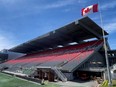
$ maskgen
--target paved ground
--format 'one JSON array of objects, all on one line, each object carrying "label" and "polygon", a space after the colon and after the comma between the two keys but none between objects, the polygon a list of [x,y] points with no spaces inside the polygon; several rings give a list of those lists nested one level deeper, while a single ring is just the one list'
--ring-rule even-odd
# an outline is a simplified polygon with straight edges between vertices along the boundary
[{"label": "paved ground", "polygon": [[80,82],[74,81],[76,82],[68,81],[66,82],[57,82],[56,84],[60,85],[60,87],[97,87],[97,82],[95,81],[90,81],[84,82]]}]

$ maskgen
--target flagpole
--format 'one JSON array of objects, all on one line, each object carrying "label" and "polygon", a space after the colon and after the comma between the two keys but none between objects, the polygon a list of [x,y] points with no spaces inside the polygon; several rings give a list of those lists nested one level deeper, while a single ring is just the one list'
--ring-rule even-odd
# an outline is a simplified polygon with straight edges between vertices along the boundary
[{"label": "flagpole", "polygon": [[[106,64],[107,68],[108,80],[108,86],[111,87],[112,83],[111,78],[111,74],[109,64],[108,54],[107,49],[105,35],[105,33],[103,29],[104,29],[103,25],[103,21],[101,12],[100,7],[99,9],[100,17],[101,25],[102,29],[103,27],[102,32],[103,36],[104,48],[105,52]],[[98,1],[99,7],[101,6],[100,5],[99,0]]]}]

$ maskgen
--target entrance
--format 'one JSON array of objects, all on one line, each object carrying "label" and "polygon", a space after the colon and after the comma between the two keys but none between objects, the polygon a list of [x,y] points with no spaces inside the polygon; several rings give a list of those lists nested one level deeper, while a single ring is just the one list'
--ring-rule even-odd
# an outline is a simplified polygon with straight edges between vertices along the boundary
[{"label": "entrance", "polygon": [[49,69],[38,69],[37,72],[36,78],[43,80],[43,79],[46,80],[50,81],[54,81],[55,75],[53,71]]},{"label": "entrance", "polygon": [[96,80],[98,78],[103,79],[103,72],[97,72],[83,71],[75,71],[73,74],[75,78],[75,79],[88,80]]}]

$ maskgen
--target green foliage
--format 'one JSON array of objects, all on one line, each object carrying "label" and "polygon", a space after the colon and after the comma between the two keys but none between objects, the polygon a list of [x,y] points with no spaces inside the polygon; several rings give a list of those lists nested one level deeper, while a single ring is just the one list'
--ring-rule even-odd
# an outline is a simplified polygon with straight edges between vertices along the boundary
[{"label": "green foliage", "polygon": [[[100,87],[108,87],[108,80],[105,80],[101,85]],[[116,80],[112,80],[112,86],[110,87],[116,87]]]},{"label": "green foliage", "polygon": [[108,80],[105,80],[101,85],[101,87],[107,87],[108,85]]}]

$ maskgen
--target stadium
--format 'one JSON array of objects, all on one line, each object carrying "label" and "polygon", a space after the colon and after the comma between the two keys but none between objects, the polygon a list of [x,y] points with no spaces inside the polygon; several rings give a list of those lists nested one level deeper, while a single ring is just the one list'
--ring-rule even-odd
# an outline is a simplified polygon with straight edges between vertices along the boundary
[{"label": "stadium", "polygon": [[102,31],[106,32],[105,33],[105,36],[106,44],[108,52],[109,65],[112,66],[115,64],[116,58],[116,52],[115,50],[111,50],[110,46],[108,42],[108,33],[104,30],[92,20],[88,17],[84,17],[80,19],[72,22],[60,28],[33,39],[14,47],[6,50],[2,50],[0,53],[0,68],[1,72],[25,78],[30,78],[38,80],[47,80],[52,82],[59,81],[63,81],[63,82],[75,80],[80,79],[82,80],[95,79],[99,78],[103,80],[107,79],[106,66],[106,62],[104,48],[104,44]]}]

